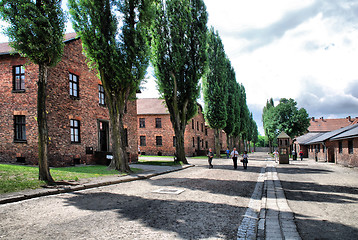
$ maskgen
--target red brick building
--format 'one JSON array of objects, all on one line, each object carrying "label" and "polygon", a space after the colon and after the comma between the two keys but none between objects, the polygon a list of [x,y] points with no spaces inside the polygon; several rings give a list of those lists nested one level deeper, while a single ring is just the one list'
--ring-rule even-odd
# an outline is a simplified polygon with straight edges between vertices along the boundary
[{"label": "red brick building", "polygon": [[[47,90],[48,134],[49,135],[48,156],[50,166],[67,166],[76,163],[84,163],[91,164],[103,161],[107,153],[111,151],[109,114],[105,102],[104,92],[100,81],[95,72],[89,69],[86,63],[86,59],[83,53],[81,41],[75,34],[66,34],[65,39],[65,45],[63,57],[56,67],[49,69]],[[38,66],[17,54],[9,54],[12,50],[7,43],[0,43],[0,162],[8,162],[21,161],[31,164],[37,164],[38,159],[37,146],[37,90]],[[137,129],[135,125],[136,119],[136,101],[128,103],[125,124],[128,144],[127,151],[132,161],[137,159]]]},{"label": "red brick building", "polygon": [[334,119],[325,119],[321,118],[317,120],[313,118],[311,120],[311,125],[309,128],[310,132],[295,139],[295,146],[299,151],[302,150],[305,157],[316,159],[318,161],[322,161],[333,162],[344,165],[358,166],[358,118],[346,117],[348,118]]},{"label": "red brick building", "polygon": [[[151,155],[162,155],[173,156],[175,152],[175,134],[170,119],[170,115],[166,107],[164,100],[153,98],[145,98],[143,99],[137,99],[138,136],[139,147],[142,154]],[[187,156],[205,155],[209,148],[214,149],[214,131],[205,125],[205,121],[201,106],[198,103],[198,113],[194,118],[190,120],[186,128],[184,137],[185,151]],[[222,149],[226,149],[226,135],[222,130],[221,135],[221,143]]]}]

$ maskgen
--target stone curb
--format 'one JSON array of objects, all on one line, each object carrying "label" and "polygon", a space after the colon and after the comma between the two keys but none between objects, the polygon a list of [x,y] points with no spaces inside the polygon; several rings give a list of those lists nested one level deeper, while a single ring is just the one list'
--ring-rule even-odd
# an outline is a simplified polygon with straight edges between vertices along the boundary
[{"label": "stone curb", "polygon": [[98,181],[94,180],[91,182],[79,185],[69,186],[62,187],[54,189],[42,189],[44,188],[39,189],[31,190],[20,192],[11,193],[4,195],[0,195],[0,205],[3,204],[12,203],[39,197],[54,195],[63,193],[67,193],[98,187],[111,185],[126,182],[131,182],[131,181],[147,179],[157,176],[186,169],[196,165],[184,165],[183,167],[177,168],[150,173],[136,174],[123,176],[119,176],[120,179],[116,180],[109,179],[109,180]]}]

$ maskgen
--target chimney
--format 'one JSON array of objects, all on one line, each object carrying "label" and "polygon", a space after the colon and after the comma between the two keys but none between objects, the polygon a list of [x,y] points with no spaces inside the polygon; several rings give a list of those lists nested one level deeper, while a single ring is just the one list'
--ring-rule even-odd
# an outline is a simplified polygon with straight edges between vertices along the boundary
[{"label": "chimney", "polygon": [[312,121],[314,122],[315,121],[315,117],[312,117],[311,120]]},{"label": "chimney", "polygon": [[351,117],[352,116],[348,116],[346,119],[350,122],[352,122]]}]

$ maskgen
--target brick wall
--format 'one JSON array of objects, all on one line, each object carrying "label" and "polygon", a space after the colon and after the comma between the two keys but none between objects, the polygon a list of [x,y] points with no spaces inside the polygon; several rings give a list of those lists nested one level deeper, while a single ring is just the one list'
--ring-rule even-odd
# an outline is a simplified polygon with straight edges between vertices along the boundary
[{"label": "brick wall", "polygon": [[[95,164],[95,152],[99,150],[99,121],[109,122],[108,108],[99,105],[98,88],[100,82],[94,71],[89,70],[82,50],[81,39],[66,42],[63,58],[56,67],[50,69],[48,79],[47,109],[48,115],[48,129],[49,137],[48,154],[50,166],[65,166],[72,165],[77,158],[82,163]],[[0,110],[1,133],[0,138],[0,161],[16,161],[16,155],[25,157],[27,163],[37,164],[37,129],[36,116],[37,78],[38,66],[31,64],[25,66],[25,79],[26,93],[11,93],[12,85],[12,66],[26,62],[26,60],[15,55],[11,56],[1,56],[0,62],[1,70],[0,95],[2,99]],[[137,161],[137,129],[135,125],[136,119],[136,101],[131,101],[128,105],[124,124],[128,131],[128,152],[132,161]],[[26,116],[26,127],[27,143],[14,143],[13,138],[14,134],[13,119],[14,111]],[[79,79],[79,98],[75,99],[69,96],[69,73],[77,75]],[[70,124],[71,119],[80,120],[80,143],[71,143]],[[93,148],[93,154],[86,154],[86,147]],[[108,150],[111,150],[110,137],[109,133]]]},{"label": "brick wall", "polygon": [[337,163],[345,166],[349,166],[358,167],[358,138],[351,138],[353,139],[348,139],[353,141],[353,154],[350,154],[348,151],[348,140],[342,140],[342,153],[339,153],[339,141],[334,141],[333,143],[335,147],[335,152],[334,150],[336,162]]},{"label": "brick wall", "polygon": [[[140,143],[140,135],[146,138],[146,146],[140,146],[141,152],[147,155],[159,155],[157,154],[172,156],[175,154],[175,147],[173,144],[173,138],[175,135],[170,118],[170,114],[162,114],[158,115],[152,114],[143,114],[137,116],[138,120],[137,124],[138,128],[138,143]],[[184,138],[184,144],[186,156],[193,156],[206,154],[209,148],[214,148],[214,131],[205,125],[205,122],[201,107],[198,107],[198,114],[189,121],[186,127]],[[222,143],[222,149],[226,149],[226,135],[223,131],[221,138]],[[145,128],[139,128],[139,118],[145,118]],[[155,125],[156,118],[161,118],[162,128],[156,128]],[[156,146],[156,136],[162,136],[162,146]],[[205,129],[207,129],[207,135],[205,130]]]}]

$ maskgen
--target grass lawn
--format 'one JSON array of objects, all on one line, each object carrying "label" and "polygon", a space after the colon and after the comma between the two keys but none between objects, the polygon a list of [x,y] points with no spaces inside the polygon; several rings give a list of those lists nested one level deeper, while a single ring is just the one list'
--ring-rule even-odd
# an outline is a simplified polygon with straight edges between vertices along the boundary
[{"label": "grass lawn", "polygon": [[[38,188],[46,184],[44,181],[38,181],[38,171],[39,171],[37,166],[25,166],[6,164],[0,164],[0,194],[5,193],[19,191],[27,189],[33,189]],[[74,167],[52,168],[50,170],[51,174],[55,181],[66,180],[75,180],[105,176],[112,175],[119,175],[118,171],[112,170],[107,170],[107,166],[81,166],[79,167]],[[131,168],[133,172],[138,172],[141,170],[136,168]]]},{"label": "grass lawn", "polygon": [[[174,160],[147,160],[139,159],[138,162],[138,164],[155,165],[170,166],[183,165],[183,163],[181,162],[174,162]],[[173,158],[172,156],[171,158]]]}]

